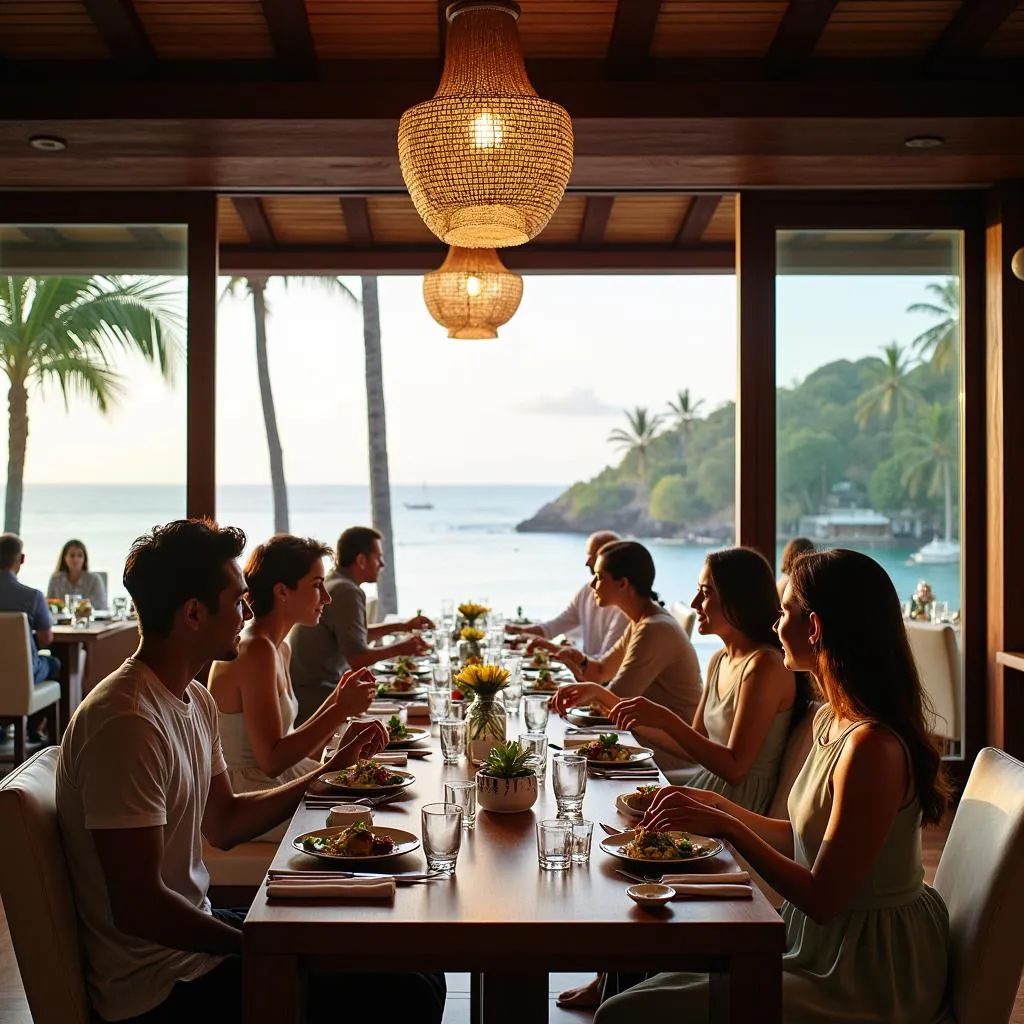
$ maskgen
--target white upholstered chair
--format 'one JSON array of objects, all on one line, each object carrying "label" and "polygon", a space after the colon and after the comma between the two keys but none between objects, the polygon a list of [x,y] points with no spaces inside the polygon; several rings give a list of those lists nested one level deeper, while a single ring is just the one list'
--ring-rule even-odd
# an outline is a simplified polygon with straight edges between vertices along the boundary
[{"label": "white upholstered chair", "polygon": [[696,618],[696,612],[687,605],[680,602],[673,602],[670,609],[672,615],[683,629],[687,636],[691,638]]},{"label": "white upholstered chair", "polygon": [[2,612],[0,616],[0,649],[3,653],[0,663],[0,725],[14,724],[14,764],[20,764],[26,757],[27,717],[42,711],[46,712],[50,738],[58,741],[60,737],[58,712],[61,691],[59,682],[49,681],[36,685],[33,680],[32,650],[27,617],[23,612]]},{"label": "white upholstered chair", "polygon": [[949,991],[952,1014],[956,1024],[1006,1024],[1010,1019],[1024,964],[1024,841],[1024,765],[999,749],[985,747],[978,756],[961,799],[933,881],[949,909],[951,932]]},{"label": "white upholstered chair", "polygon": [[959,743],[961,739],[961,659],[954,628],[948,624],[909,621],[906,625],[909,643],[917,665],[923,688],[929,699],[934,713],[934,721],[930,723],[932,732],[948,741]]},{"label": "white upholstered chair", "polygon": [[59,748],[49,747],[37,752],[0,781],[0,833],[4,838],[4,849],[0,861],[0,892],[18,964],[33,1020],[38,1024],[86,1024],[90,1019],[78,934],[78,919],[58,826],[55,799],[55,777]]}]

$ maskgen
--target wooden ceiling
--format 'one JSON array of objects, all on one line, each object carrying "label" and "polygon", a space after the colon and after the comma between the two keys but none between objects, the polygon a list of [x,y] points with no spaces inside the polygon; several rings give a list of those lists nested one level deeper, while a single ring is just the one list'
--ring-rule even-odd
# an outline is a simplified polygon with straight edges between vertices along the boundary
[{"label": "wooden ceiling", "polygon": [[[575,118],[576,160],[571,186],[576,192],[735,190],[739,188],[982,185],[1024,174],[1024,4],[1011,0],[522,0],[520,32],[533,81],[541,93],[564,104]],[[0,188],[189,188],[260,194],[309,190],[361,193],[401,189],[394,134],[401,111],[435,91],[444,31],[441,0],[0,0]],[[38,153],[27,141],[40,132],[59,135],[69,143],[63,153]],[[945,143],[934,150],[908,150],[904,141],[918,135],[941,136]]]}]

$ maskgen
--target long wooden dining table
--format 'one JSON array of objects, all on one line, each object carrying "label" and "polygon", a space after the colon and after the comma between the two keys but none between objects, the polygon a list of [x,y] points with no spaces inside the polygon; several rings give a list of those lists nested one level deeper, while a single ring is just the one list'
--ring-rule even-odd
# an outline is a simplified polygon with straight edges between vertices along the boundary
[{"label": "long wooden dining table", "polygon": [[[326,901],[268,900],[264,886],[254,900],[243,927],[244,1013],[247,1024],[289,1024],[300,1019],[304,972],[470,972],[479,976],[479,1016],[472,1024],[538,1024],[548,1019],[548,973],[593,970],[637,972],[693,970],[710,974],[711,1020],[717,1024],[778,1024],[781,1020],[781,963],[785,928],[777,912],[755,886],[752,899],[678,899],[653,915],[630,902],[624,891],[630,882],[615,873],[624,863],[600,850],[601,822],[632,826],[615,808],[615,797],[634,788],[629,781],[588,778],[583,815],[596,823],[590,864],[556,872],[539,869],[535,837],[536,821],[557,814],[549,773],[536,806],[523,814],[498,814],[478,810],[476,827],[465,831],[454,878],[398,888],[393,901],[348,900]],[[473,778],[474,767],[443,765],[435,735],[433,757],[408,762],[416,781],[401,800],[374,809],[375,824],[420,834],[420,805],[442,800],[444,781]],[[324,862],[291,849],[291,838],[325,825],[326,811],[298,808],[274,859],[272,868],[322,868]],[[714,872],[737,868],[729,849],[688,869]],[[384,870],[399,872],[424,869],[422,849],[389,862]],[[547,730],[551,744],[564,744],[565,722],[552,716]],[[512,739],[523,729],[510,718],[507,732]]]}]

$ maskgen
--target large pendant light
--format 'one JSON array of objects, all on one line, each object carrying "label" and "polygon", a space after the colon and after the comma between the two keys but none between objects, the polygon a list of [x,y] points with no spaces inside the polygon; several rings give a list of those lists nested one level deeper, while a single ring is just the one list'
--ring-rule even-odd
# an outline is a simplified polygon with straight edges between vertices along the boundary
[{"label": "large pendant light", "polygon": [[572,169],[573,139],[571,120],[564,107],[538,97],[527,76],[516,25],[520,6],[510,0],[459,0],[447,6],[448,33],[444,69],[435,97],[408,110],[401,118],[398,136],[399,159],[406,186],[422,219],[435,235],[452,246],[491,248],[525,244],[543,229],[559,204]]},{"label": "large pendant light", "polygon": [[423,289],[426,306],[432,317],[448,331],[448,338],[467,339],[492,339],[497,337],[497,328],[508,322],[518,309],[523,291],[523,279],[505,267],[494,249],[471,249],[452,247],[440,269],[424,275]]}]

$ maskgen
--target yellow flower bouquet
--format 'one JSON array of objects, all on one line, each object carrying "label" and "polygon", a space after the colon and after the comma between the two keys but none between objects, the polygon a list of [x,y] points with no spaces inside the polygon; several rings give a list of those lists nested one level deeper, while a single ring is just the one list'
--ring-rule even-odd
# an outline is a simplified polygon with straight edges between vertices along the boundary
[{"label": "yellow flower bouquet", "polygon": [[509,672],[498,665],[471,664],[464,667],[453,680],[461,691],[472,698],[466,713],[469,760],[476,764],[483,763],[494,748],[506,740],[506,714],[503,704],[495,698],[508,684]]},{"label": "yellow flower bouquet", "polygon": [[460,639],[477,643],[485,638],[486,632],[474,627],[465,627],[460,630]]},{"label": "yellow flower bouquet", "polygon": [[497,665],[474,664],[464,667],[455,678],[459,689],[473,697],[492,697],[508,685],[509,671]]},{"label": "yellow flower bouquet", "polygon": [[458,606],[458,612],[462,619],[466,622],[469,627],[473,627],[478,619],[489,614],[490,608],[481,604],[470,602],[464,602]]}]

